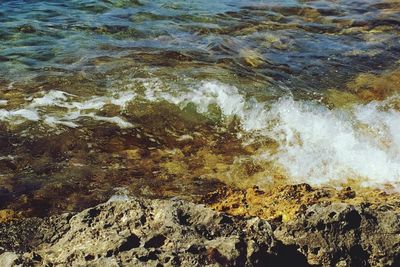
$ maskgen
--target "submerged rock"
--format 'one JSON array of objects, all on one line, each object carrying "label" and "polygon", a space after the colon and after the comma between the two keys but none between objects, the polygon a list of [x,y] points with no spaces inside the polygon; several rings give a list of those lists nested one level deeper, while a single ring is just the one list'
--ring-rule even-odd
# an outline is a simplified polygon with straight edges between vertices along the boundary
[{"label": "submerged rock", "polygon": [[36,30],[33,26],[28,24],[25,24],[20,26],[16,29],[20,32],[25,33],[35,33],[36,31]]},{"label": "submerged rock", "polygon": [[399,68],[394,70],[385,72],[378,75],[371,73],[364,73],[357,75],[355,79],[348,83],[345,90],[338,90],[334,89],[328,90],[324,101],[329,105],[333,107],[351,107],[355,104],[364,104],[376,101],[384,101],[389,108],[393,108],[395,110],[400,110],[400,106],[398,97],[400,81],[400,72]]}]

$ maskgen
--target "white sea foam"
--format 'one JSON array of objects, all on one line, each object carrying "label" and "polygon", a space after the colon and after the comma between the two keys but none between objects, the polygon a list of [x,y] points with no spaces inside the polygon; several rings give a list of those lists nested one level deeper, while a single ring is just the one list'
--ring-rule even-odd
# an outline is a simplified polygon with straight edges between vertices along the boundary
[{"label": "white sea foam", "polygon": [[243,130],[261,138],[267,137],[276,141],[279,145],[278,152],[273,154],[265,152],[268,161],[273,160],[285,168],[290,177],[295,182],[307,182],[313,184],[320,184],[332,182],[344,182],[349,178],[362,178],[364,184],[370,186],[380,186],[384,184],[391,184],[400,189],[400,114],[397,110],[383,108],[384,103],[374,102],[367,105],[357,105],[349,110],[331,110],[319,103],[308,101],[295,101],[290,98],[284,98],[270,105],[260,103],[253,99],[246,99],[235,87],[215,82],[206,82],[188,92],[174,95],[152,89],[145,94],[151,100],[166,100],[182,106],[192,103],[196,104],[198,112],[206,113],[211,104],[218,105],[225,116],[230,116],[234,115],[240,118]]},{"label": "white sea foam", "polygon": [[[59,125],[73,128],[79,126],[79,119],[86,118],[113,123],[122,128],[133,127],[133,125],[121,117],[108,117],[97,115],[95,111],[110,103],[125,108],[128,103],[140,97],[152,101],[168,101],[183,108],[191,103],[196,105],[198,112],[207,114],[211,105],[219,107],[224,118],[235,116],[240,119],[243,136],[251,136],[252,139],[243,139],[243,142],[265,138],[274,139],[278,145],[278,150],[273,152],[267,150],[260,153],[259,160],[273,161],[283,167],[293,182],[305,182],[316,184],[343,182],[350,178],[361,178],[365,185],[376,186],[391,184],[400,190],[400,113],[393,109],[388,108],[385,102],[372,102],[366,105],[356,105],[350,109],[330,109],[318,102],[306,101],[295,101],[290,98],[283,98],[273,103],[262,103],[252,98],[248,98],[235,87],[216,82],[205,82],[184,91],[174,91],[157,79],[141,80],[146,89],[143,95],[130,90],[122,92],[111,93],[107,96],[96,96],[84,99],[61,91],[42,92],[27,100],[27,104],[19,109],[12,110],[0,109],[0,120],[19,124],[25,120],[42,121],[53,128]],[[60,111],[47,110],[47,107],[60,107]]]},{"label": "white sea foam", "polygon": [[14,123],[18,124],[24,121],[19,120],[15,119],[21,118],[32,121],[37,121],[41,118],[40,117],[36,110],[28,109],[23,108],[23,109],[14,110],[10,111],[4,109],[0,109],[0,120],[14,120]]},{"label": "white sea foam", "polygon": [[151,101],[164,100],[183,107],[190,103],[195,104],[199,113],[206,113],[208,110],[210,105],[217,105],[221,110],[222,114],[229,117],[234,115],[239,117],[245,130],[250,131],[265,128],[265,119],[267,111],[263,105],[252,99],[246,100],[244,96],[240,94],[236,87],[227,85],[217,82],[206,82],[202,83],[198,86],[192,88],[188,92],[171,94],[171,93],[157,89],[158,84],[153,82],[154,83],[149,83],[145,94],[146,98]]},{"label": "white sea foam", "polygon": [[269,131],[268,136],[278,141],[280,148],[279,152],[274,156],[277,161],[286,168],[290,176],[297,181],[311,182],[317,184],[344,180],[348,178],[363,178],[366,185],[394,184],[398,186],[400,181],[400,148],[396,134],[399,129],[400,113],[394,110],[384,111],[378,110],[379,104],[375,103],[363,106],[357,106],[351,111],[330,110],[322,106],[304,102],[296,102],[290,99],[285,99],[274,104],[270,111],[269,119],[276,119],[280,122]]},{"label": "white sea foam", "polygon": [[[33,96],[26,98],[27,104],[23,108],[12,110],[0,109],[0,121],[7,121],[14,124],[18,124],[27,120],[30,121],[42,121],[49,126],[54,127],[61,125],[66,126],[71,128],[75,128],[79,126],[78,120],[82,118],[91,118],[98,121],[103,121],[116,124],[122,128],[134,127],[132,124],[119,117],[108,117],[96,115],[93,111],[102,109],[105,105],[110,104],[116,105],[123,108],[136,97],[136,93],[132,92],[119,92],[115,93],[110,96],[96,96],[80,101],[79,97],[62,91],[55,90],[51,90],[47,92],[40,92]],[[65,108],[67,111],[53,112],[42,112],[42,108],[51,107]]]},{"label": "white sea foam", "polygon": [[66,126],[70,128],[75,128],[79,126],[79,125],[71,121],[62,120],[52,116],[45,115],[44,118],[44,122],[48,125],[52,127],[56,127],[58,125],[62,125]]},{"label": "white sea foam", "polygon": [[132,124],[117,116],[112,117],[108,117],[96,115],[93,113],[89,113],[91,114],[87,114],[87,116],[92,118],[95,120],[99,121],[103,121],[116,124],[117,125],[121,128],[129,128],[133,127],[133,124]]},{"label": "white sea foam", "polygon": [[43,92],[41,97],[35,97],[37,98],[31,97],[26,98],[32,102],[28,105],[32,108],[48,106],[64,106],[64,102],[65,104],[69,96],[74,96],[72,95],[62,91],[54,90],[52,90],[46,93]]}]

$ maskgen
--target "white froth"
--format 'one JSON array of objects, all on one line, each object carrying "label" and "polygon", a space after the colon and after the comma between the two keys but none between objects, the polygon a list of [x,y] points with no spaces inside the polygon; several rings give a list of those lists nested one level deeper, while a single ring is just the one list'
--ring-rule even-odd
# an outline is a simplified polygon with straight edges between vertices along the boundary
[{"label": "white froth", "polygon": [[243,95],[241,95],[236,87],[227,85],[217,82],[204,82],[187,92],[173,94],[160,90],[157,82],[152,82],[147,84],[147,89],[144,96],[150,101],[165,100],[177,105],[183,107],[190,103],[195,104],[199,113],[206,113],[209,109],[210,105],[216,105],[220,108],[223,115],[228,117],[235,115],[241,119],[243,128],[249,131],[258,129],[262,129],[265,125],[265,121],[260,115],[265,117],[266,113],[264,106],[253,99],[247,101]]},{"label": "white froth", "polygon": [[29,106],[32,108],[48,106],[64,106],[63,104],[67,101],[68,97],[69,96],[73,96],[71,95],[66,93],[66,92],[54,90],[51,90],[45,94],[41,97],[33,98],[34,97],[30,97],[26,100],[31,100],[31,102]]},{"label": "white froth", "polygon": [[116,124],[117,125],[121,128],[130,128],[134,125],[126,121],[121,118],[116,116],[112,117],[99,116],[94,114],[95,113],[91,113],[86,115],[88,116],[94,119],[94,120],[103,121]]},{"label": "white froth", "polygon": [[[289,177],[295,182],[307,182],[311,184],[318,184],[344,182],[349,178],[362,179],[367,186],[380,186],[384,184],[391,184],[400,190],[400,112],[386,107],[384,102],[372,102],[366,105],[356,105],[351,109],[329,109],[319,103],[308,101],[295,101],[290,98],[284,98],[271,104],[261,103],[252,98],[247,98],[235,87],[216,82],[205,82],[184,91],[173,91],[156,79],[142,80],[146,90],[142,96],[149,101],[167,101],[183,108],[191,103],[196,105],[198,112],[208,114],[210,106],[218,106],[224,118],[235,116],[240,119],[243,136],[250,136],[256,140],[266,138],[275,140],[279,146],[277,152],[261,151],[259,155],[264,155],[266,161],[274,161],[285,169]],[[107,96],[96,96],[84,99],[61,91],[55,91],[43,92],[27,100],[29,103],[19,109],[13,110],[0,109],[0,120],[16,124],[25,121],[42,121],[52,127],[60,125],[74,128],[79,126],[79,119],[86,118],[113,123],[122,128],[134,127],[131,123],[120,117],[107,117],[98,115],[93,111],[101,109],[109,103],[124,108],[137,97],[137,93],[130,91],[112,93]],[[45,107],[61,107],[65,110],[55,112]],[[242,142],[249,142],[253,139],[247,139]]]},{"label": "white froth", "polygon": [[44,122],[48,125],[52,127],[56,127],[58,125],[62,125],[66,126],[70,128],[77,128],[79,125],[71,121],[61,120],[61,119],[46,115],[45,117],[44,115]]},{"label": "white froth", "polygon": [[12,122],[15,124],[19,124],[25,121],[20,119],[23,119],[31,121],[37,121],[41,118],[40,117],[36,110],[26,109],[22,109],[9,111],[4,109],[0,109],[0,120],[3,121],[7,121]]},{"label": "white froth", "polygon": [[[61,125],[72,128],[76,128],[80,125],[75,121],[85,117],[89,117],[95,120],[108,122],[116,124],[122,128],[134,127],[132,124],[119,117],[108,117],[95,115],[92,111],[101,109],[108,104],[112,104],[123,108],[136,97],[136,93],[132,92],[120,92],[114,93],[110,96],[95,96],[85,100],[78,101],[78,96],[61,91],[55,90],[51,90],[47,92],[39,92],[37,97],[29,97],[25,99],[29,102],[24,108],[12,110],[0,109],[0,120],[9,122],[15,124],[21,123],[25,120],[32,121],[42,121],[51,127],[55,127]],[[55,113],[42,111],[42,109],[48,107],[54,107],[65,108],[67,111],[53,112]]]},{"label": "white froth", "polygon": [[[376,104],[372,105],[356,106],[354,110],[346,112],[337,110],[330,110],[322,106],[304,102],[296,102],[290,99],[285,99],[274,104],[270,111],[270,119],[275,118],[280,122],[270,130],[268,136],[278,141],[280,148],[279,152],[274,156],[277,161],[286,168],[290,176],[300,182],[310,182],[314,184],[326,183],[332,181],[340,181],[349,178],[360,178],[365,179],[365,185],[396,184],[400,183],[400,147],[394,135],[395,129],[399,127],[400,113],[394,110],[384,111],[379,111]],[[376,134],[371,134],[371,128]],[[390,145],[383,143],[388,141]]]},{"label": "white froth", "polygon": [[380,186],[384,184],[391,184],[400,189],[400,113],[392,109],[382,109],[383,103],[374,102],[367,105],[357,105],[351,110],[331,110],[319,103],[303,101],[295,101],[289,98],[282,99],[269,106],[252,99],[247,100],[235,87],[222,84],[218,82],[206,82],[188,92],[173,95],[152,89],[146,92],[146,96],[153,101],[162,99],[181,106],[193,103],[197,106],[198,112],[206,113],[211,104],[218,105],[223,115],[228,116],[236,116],[241,119],[242,128],[245,132],[255,134],[260,138],[267,137],[273,139],[280,145],[277,153],[271,155],[268,151],[263,155],[268,155],[268,161],[273,160],[285,168],[289,176],[295,182],[307,182],[313,184],[320,184],[334,182],[344,182],[348,179],[363,179],[364,185],[373,186]]}]

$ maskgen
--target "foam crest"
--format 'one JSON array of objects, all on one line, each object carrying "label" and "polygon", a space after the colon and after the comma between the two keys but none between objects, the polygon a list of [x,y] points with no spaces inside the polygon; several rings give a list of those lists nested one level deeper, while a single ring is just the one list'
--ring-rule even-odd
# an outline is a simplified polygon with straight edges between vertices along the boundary
[{"label": "foam crest", "polygon": [[284,168],[293,182],[305,182],[313,184],[331,183],[336,184],[352,179],[359,179],[367,186],[381,186],[388,183],[400,189],[400,122],[400,113],[393,109],[384,108],[385,103],[375,102],[365,105],[357,105],[350,109],[345,110],[337,109],[331,110],[318,102],[304,101],[295,101],[290,98],[284,98],[272,104],[260,103],[253,99],[246,99],[237,88],[217,82],[205,82],[187,92],[172,95],[162,91],[151,90],[145,95],[152,100],[165,100],[183,107],[190,103],[194,103],[199,113],[207,113],[211,104],[218,105],[225,117],[236,115],[240,120],[243,131],[259,138],[268,138],[276,141],[279,146],[277,152],[265,151],[261,153],[266,160],[275,162]]},{"label": "foam crest", "polygon": [[151,101],[164,100],[184,108],[190,103],[194,103],[199,113],[207,113],[211,105],[217,105],[225,117],[236,116],[240,118],[244,129],[248,131],[263,129],[265,126],[266,109],[264,104],[259,103],[253,99],[247,100],[245,98],[236,87],[227,85],[214,81],[202,82],[197,86],[193,86],[189,91],[174,94],[160,90],[160,86],[159,82],[153,82],[144,84],[147,88],[145,95],[146,98]]},{"label": "foam crest", "polygon": [[363,179],[365,185],[378,186],[384,184],[399,186],[400,176],[400,147],[394,134],[399,124],[400,116],[399,112],[393,110],[385,111],[378,110],[378,105],[356,106],[353,111],[330,110],[322,106],[307,102],[296,102],[290,99],[285,99],[274,104],[270,111],[270,118],[278,119],[279,123],[270,129],[269,136],[277,141],[280,147],[279,152],[273,156],[275,160],[285,167],[291,177],[297,182],[310,182],[314,184],[319,184],[338,181],[344,181],[349,178],[356,179]]}]

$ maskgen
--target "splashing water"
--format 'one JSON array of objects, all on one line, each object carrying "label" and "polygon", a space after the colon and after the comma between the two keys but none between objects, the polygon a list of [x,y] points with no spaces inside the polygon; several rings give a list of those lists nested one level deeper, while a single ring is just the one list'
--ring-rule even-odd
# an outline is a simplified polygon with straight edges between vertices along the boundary
[{"label": "splashing water", "polygon": [[398,28],[399,13],[397,4],[392,1],[281,1],[204,1],[200,2],[159,0],[153,1],[75,1],[59,3],[52,1],[0,1],[0,168],[0,193],[1,207],[24,211],[29,215],[46,215],[63,211],[78,210],[109,198],[115,188],[123,187],[135,194],[150,196],[196,198],[224,184],[246,187],[257,185],[306,182],[311,184],[340,186],[347,184],[398,191],[400,187],[400,86],[398,62],[400,47]]},{"label": "splashing water", "polygon": [[[267,156],[269,160],[273,159],[284,167],[293,182],[305,182],[313,184],[320,184],[338,181],[344,182],[349,178],[358,178],[365,179],[364,184],[376,186],[384,184],[390,184],[398,186],[400,175],[400,141],[398,133],[400,129],[400,112],[394,109],[384,110],[385,102],[374,102],[364,105],[355,105],[349,110],[343,110],[337,109],[331,110],[319,103],[308,101],[295,101],[291,98],[283,98],[269,105],[255,101],[246,101],[244,97],[240,95],[237,88],[214,82],[206,82],[189,93],[174,97],[162,94],[158,98],[152,95],[151,100],[163,99],[182,106],[190,102],[195,104],[199,112],[206,113],[210,105],[217,104],[224,116],[237,116],[240,120],[242,129],[246,132],[255,135],[259,138],[267,137],[279,143],[279,149],[275,154]],[[153,94],[155,89],[150,89]]]}]

